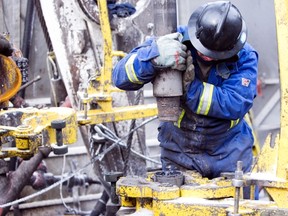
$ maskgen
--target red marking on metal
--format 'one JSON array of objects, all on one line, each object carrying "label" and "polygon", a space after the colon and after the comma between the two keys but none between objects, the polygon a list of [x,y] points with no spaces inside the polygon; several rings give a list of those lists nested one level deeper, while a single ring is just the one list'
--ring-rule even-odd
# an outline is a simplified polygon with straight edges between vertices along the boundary
[{"label": "red marking on metal", "polygon": [[178,65],[179,63],[179,59],[180,55],[178,51],[176,51],[175,56],[175,64]]}]

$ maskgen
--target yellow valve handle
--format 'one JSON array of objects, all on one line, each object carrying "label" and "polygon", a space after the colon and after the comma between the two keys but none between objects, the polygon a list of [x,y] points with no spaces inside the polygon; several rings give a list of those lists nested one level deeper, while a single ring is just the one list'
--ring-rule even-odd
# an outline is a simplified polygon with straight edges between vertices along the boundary
[{"label": "yellow valve handle", "polygon": [[15,95],[18,91],[21,85],[22,81],[22,77],[21,73],[19,69],[13,60],[10,58],[0,54],[0,103],[6,101],[7,101]]}]

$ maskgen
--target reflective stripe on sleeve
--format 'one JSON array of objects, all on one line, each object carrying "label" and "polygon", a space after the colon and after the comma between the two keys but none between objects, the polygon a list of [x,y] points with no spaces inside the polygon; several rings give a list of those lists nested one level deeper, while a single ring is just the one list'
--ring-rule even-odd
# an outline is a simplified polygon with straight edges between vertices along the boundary
[{"label": "reflective stripe on sleeve", "polygon": [[212,100],[213,93],[214,87],[214,85],[203,82],[204,87],[203,92],[201,96],[197,110],[197,114],[207,115],[210,109],[211,104]]},{"label": "reflective stripe on sleeve", "polygon": [[231,120],[230,129],[237,125],[238,124],[240,119],[236,119],[238,120]]},{"label": "reflective stripe on sleeve", "polygon": [[185,114],[185,110],[183,109],[178,119],[176,127],[177,126],[179,129],[181,125],[181,122]]},{"label": "reflective stripe on sleeve", "polygon": [[133,64],[134,62],[134,60],[136,56],[136,54],[132,54],[129,58],[125,65],[125,67],[126,73],[130,82],[139,84],[143,84],[143,82],[139,81],[139,80],[136,75]]}]

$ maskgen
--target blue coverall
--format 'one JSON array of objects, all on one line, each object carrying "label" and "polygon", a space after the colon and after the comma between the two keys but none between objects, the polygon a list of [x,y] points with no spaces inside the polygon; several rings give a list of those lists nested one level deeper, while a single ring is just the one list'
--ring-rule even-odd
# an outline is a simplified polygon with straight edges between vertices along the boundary
[{"label": "blue coverall", "polygon": [[[253,100],[256,96],[258,54],[247,42],[233,60],[221,61],[212,62],[208,77],[204,80],[201,75],[199,64],[200,58],[193,46],[188,46],[192,53],[194,68],[195,66],[195,78],[188,88],[181,101],[182,113],[179,118],[178,125],[168,122],[162,122],[159,127],[158,139],[161,147],[161,158],[162,164],[174,164],[179,167],[191,170],[197,170],[202,176],[210,178],[219,177],[221,172],[234,172],[236,169],[236,164],[238,160],[243,161],[243,170],[246,172],[250,170],[252,162],[252,149],[254,140],[251,129],[243,118],[252,106]],[[118,62],[113,71],[113,81],[116,87],[125,90],[139,90],[145,83],[152,82],[157,73],[157,68],[152,64],[150,60],[160,55],[154,38],[152,38],[135,48],[126,56]],[[183,43],[188,41],[187,27],[181,27],[177,29],[184,36]]]}]

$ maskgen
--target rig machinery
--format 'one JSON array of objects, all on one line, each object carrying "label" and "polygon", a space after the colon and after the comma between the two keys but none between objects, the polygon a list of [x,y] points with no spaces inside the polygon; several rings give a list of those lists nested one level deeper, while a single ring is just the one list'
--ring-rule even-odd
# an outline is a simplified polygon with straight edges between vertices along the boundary
[{"label": "rig machinery", "polygon": [[[145,215],[165,216],[172,215],[244,215],[288,215],[288,192],[287,173],[288,159],[286,155],[288,151],[288,124],[287,103],[288,81],[287,77],[288,65],[287,61],[288,37],[287,22],[288,18],[288,0],[275,0],[275,5],[278,42],[281,86],[281,133],[275,138],[268,136],[251,172],[247,174],[243,173],[240,160],[234,173],[224,173],[222,177],[211,179],[202,178],[199,174],[192,171],[180,172],[172,172],[166,175],[161,171],[149,172],[146,177],[123,176],[118,172],[111,172],[105,175],[105,180],[109,183],[110,201],[107,205],[107,211],[112,215],[128,215],[132,213],[142,215],[144,210]],[[158,114],[157,104],[143,105],[137,105],[122,107],[114,107],[111,94],[117,90],[111,86],[111,73],[113,65],[113,57],[126,55],[125,53],[113,50],[111,27],[109,20],[106,0],[98,0],[99,14],[99,21],[103,38],[103,66],[98,74],[92,78],[82,90],[76,93],[70,76],[62,74],[67,92],[73,108],[54,107],[41,109],[35,108],[21,108],[4,110],[0,112],[0,134],[2,143],[0,151],[1,164],[5,158],[18,157],[28,160],[21,164],[11,177],[7,178],[7,166],[1,165],[0,169],[0,192],[7,195],[0,198],[0,213],[5,214],[25,185],[24,181],[13,188],[6,188],[5,185],[15,185],[20,174],[29,177],[43,159],[52,151],[56,154],[65,154],[68,149],[67,145],[75,142],[77,138],[77,129],[84,126],[154,116]],[[242,199],[243,187],[250,187],[253,192],[256,186],[265,189],[271,197],[273,201],[254,200],[254,192],[249,199]],[[8,63],[8,67],[14,67],[14,73],[7,73],[10,77],[6,82],[12,93],[6,96],[1,103],[6,103],[20,87],[19,82],[19,73],[12,64]],[[59,66],[62,71],[69,71],[68,65],[70,59],[62,56],[63,60]],[[62,54],[60,46],[55,45],[56,57]],[[40,3],[48,10],[51,6],[47,0]],[[58,40],[61,36],[56,34],[51,36],[52,43]],[[92,101],[97,103],[97,109],[90,109]],[[53,27],[54,22],[46,22],[48,29]],[[0,56],[1,61],[9,61],[4,57]],[[7,147],[4,145],[12,143],[16,145]],[[176,5],[176,1],[166,1]],[[84,108],[78,109],[79,104]]]}]

